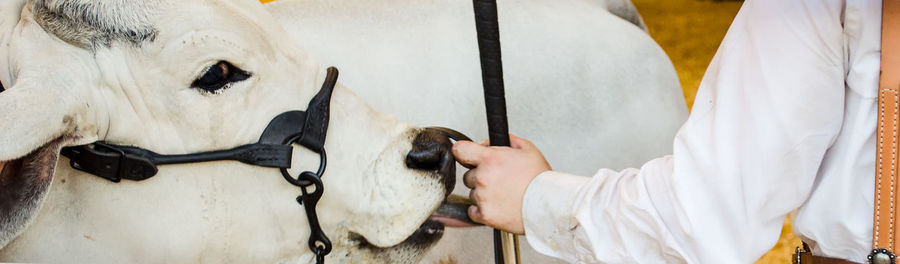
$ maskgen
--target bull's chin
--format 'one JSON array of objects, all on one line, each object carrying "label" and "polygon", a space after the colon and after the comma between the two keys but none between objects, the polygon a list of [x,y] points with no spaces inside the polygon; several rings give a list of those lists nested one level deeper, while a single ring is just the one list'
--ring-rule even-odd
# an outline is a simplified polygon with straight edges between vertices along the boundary
[{"label": "bull's chin", "polygon": [[481,225],[476,223],[469,218],[467,213],[468,207],[472,205],[471,201],[466,197],[455,195],[450,195],[444,201],[419,227],[414,233],[400,244],[431,245],[441,238],[444,232],[445,227],[472,227]]},{"label": "bull's chin", "polygon": [[417,244],[422,245],[431,244],[437,241],[443,234],[445,227],[470,227],[479,226],[480,224],[476,223],[469,218],[467,213],[468,207],[472,205],[468,198],[451,194],[419,227],[413,234],[400,244]]},{"label": "bull's chin", "polygon": [[470,227],[479,226],[480,224],[476,223],[469,218],[467,213],[468,209],[473,203],[466,197],[455,195],[450,195],[444,201],[422,224],[415,232],[402,243],[412,243],[427,244],[435,241],[442,236],[445,227]]},{"label": "bull's chin", "polygon": [[472,221],[467,214],[467,209],[472,203],[466,198],[461,196],[451,195],[422,223],[416,231],[397,246],[410,245],[430,245],[437,241],[443,234],[445,227],[472,227],[481,225]]},{"label": "bull's chin", "polygon": [[[430,247],[442,237],[445,227],[472,227],[481,225],[472,221],[468,216],[467,211],[468,207],[472,204],[467,197],[455,195],[450,195],[419,227],[416,231],[402,242],[392,247],[404,247],[408,246],[425,247]],[[363,240],[364,245],[368,243]]]},{"label": "bull's chin", "polygon": [[401,244],[420,245],[430,245],[434,243],[441,238],[444,232],[445,227],[441,222],[429,219],[424,222],[411,236],[404,240]]},{"label": "bull's chin", "polygon": [[444,225],[437,221],[431,220],[426,220],[414,233],[401,242],[395,245],[387,247],[379,247],[369,243],[365,238],[358,234],[354,233],[350,233],[350,239],[356,243],[356,248],[359,259],[352,258],[347,262],[354,263],[416,263],[424,257],[426,252],[437,243],[444,233]]}]

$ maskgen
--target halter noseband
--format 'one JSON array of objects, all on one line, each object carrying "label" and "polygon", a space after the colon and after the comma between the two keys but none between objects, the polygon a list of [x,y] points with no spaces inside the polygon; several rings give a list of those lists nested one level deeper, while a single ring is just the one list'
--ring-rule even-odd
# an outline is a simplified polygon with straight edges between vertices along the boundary
[{"label": "halter noseband", "polygon": [[[334,67],[328,67],[326,78],[320,90],[310,101],[306,111],[291,111],[280,114],[271,120],[257,143],[239,146],[231,149],[179,155],[163,155],[137,147],[116,145],[98,141],[88,145],[62,148],[61,154],[70,159],[70,166],[76,169],[117,183],[122,179],[140,181],[153,177],[158,172],[157,165],[194,163],[200,162],[230,160],[263,167],[279,168],[286,181],[300,188],[302,194],[297,197],[297,202],[303,205],[311,230],[308,246],[316,255],[317,263],[324,263],[324,257],[332,251],[331,242],[320,227],[315,208],[324,190],[321,179],[326,167],[326,158],[324,144],[329,121],[330,101],[339,71]],[[316,172],[305,171],[295,178],[286,170],[291,167],[292,153],[292,146],[296,143],[320,155],[320,164]],[[308,190],[309,186],[314,186],[312,191]]]}]

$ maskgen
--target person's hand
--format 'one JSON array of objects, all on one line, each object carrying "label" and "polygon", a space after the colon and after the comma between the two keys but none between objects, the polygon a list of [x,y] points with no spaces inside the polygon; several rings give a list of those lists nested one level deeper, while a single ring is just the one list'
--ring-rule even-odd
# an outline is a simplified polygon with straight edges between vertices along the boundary
[{"label": "person's hand", "polygon": [[516,234],[524,234],[524,226],[522,218],[522,203],[526,189],[530,183],[538,174],[551,169],[546,160],[538,149],[530,142],[510,134],[511,147],[488,147],[486,141],[479,144],[467,141],[459,141],[451,148],[455,157],[462,165],[471,169],[464,174],[464,184],[471,189],[470,198],[475,205],[470,206],[468,210],[469,216],[473,221]]}]

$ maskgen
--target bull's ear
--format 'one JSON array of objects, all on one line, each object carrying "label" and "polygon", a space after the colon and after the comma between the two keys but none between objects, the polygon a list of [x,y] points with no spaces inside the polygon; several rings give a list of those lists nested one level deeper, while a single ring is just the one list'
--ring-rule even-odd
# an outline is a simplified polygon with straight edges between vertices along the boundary
[{"label": "bull's ear", "polygon": [[78,104],[76,98],[67,97],[62,95],[60,89],[42,89],[29,82],[18,82],[0,94],[0,161],[4,161],[19,158],[55,139],[72,132],[76,129],[75,118]]},{"label": "bull's ear", "polygon": [[11,1],[0,1],[0,83],[7,86],[3,88],[9,88],[11,81],[11,72],[9,62],[10,42],[14,33],[13,33],[20,20],[20,16],[26,2],[23,0],[15,0]]}]

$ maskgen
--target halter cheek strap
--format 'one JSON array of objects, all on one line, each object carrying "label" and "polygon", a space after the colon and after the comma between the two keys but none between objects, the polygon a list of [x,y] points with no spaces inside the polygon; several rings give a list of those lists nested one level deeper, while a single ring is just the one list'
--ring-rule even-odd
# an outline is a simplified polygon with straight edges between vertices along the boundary
[{"label": "halter cheek strap", "polygon": [[[101,142],[97,142],[87,145],[63,148],[61,154],[70,159],[70,166],[76,169],[117,183],[122,179],[137,181],[149,179],[157,174],[159,165],[231,160],[262,167],[280,168],[282,174],[286,181],[301,188],[301,193],[296,200],[304,207],[311,233],[308,246],[316,255],[317,263],[324,263],[324,257],[332,251],[331,242],[322,230],[318,221],[315,208],[325,189],[321,180],[326,166],[326,157],[324,146],[329,121],[331,96],[338,77],[338,69],[330,67],[321,89],[310,101],[306,111],[291,111],[280,114],[270,121],[257,143],[239,146],[231,149],[179,155],[164,155],[137,147],[117,145]],[[320,155],[320,166],[315,172],[305,171],[295,178],[286,171],[291,166],[292,154],[292,146],[296,143]]]},{"label": "halter cheek strap", "polygon": [[263,167],[290,169],[292,157],[292,144],[297,143],[316,153],[324,154],[324,143],[329,120],[330,99],[339,73],[336,68],[331,67],[322,88],[309,103],[307,111],[291,111],[280,114],[271,120],[257,143],[244,145],[230,149],[188,154],[170,155],[159,154],[152,151],[137,147],[110,144],[105,142],[97,142],[87,145],[63,148],[61,154],[70,159],[70,165],[74,168],[117,183],[122,179],[138,181],[154,177],[158,171],[157,165],[178,164],[230,160]]}]

